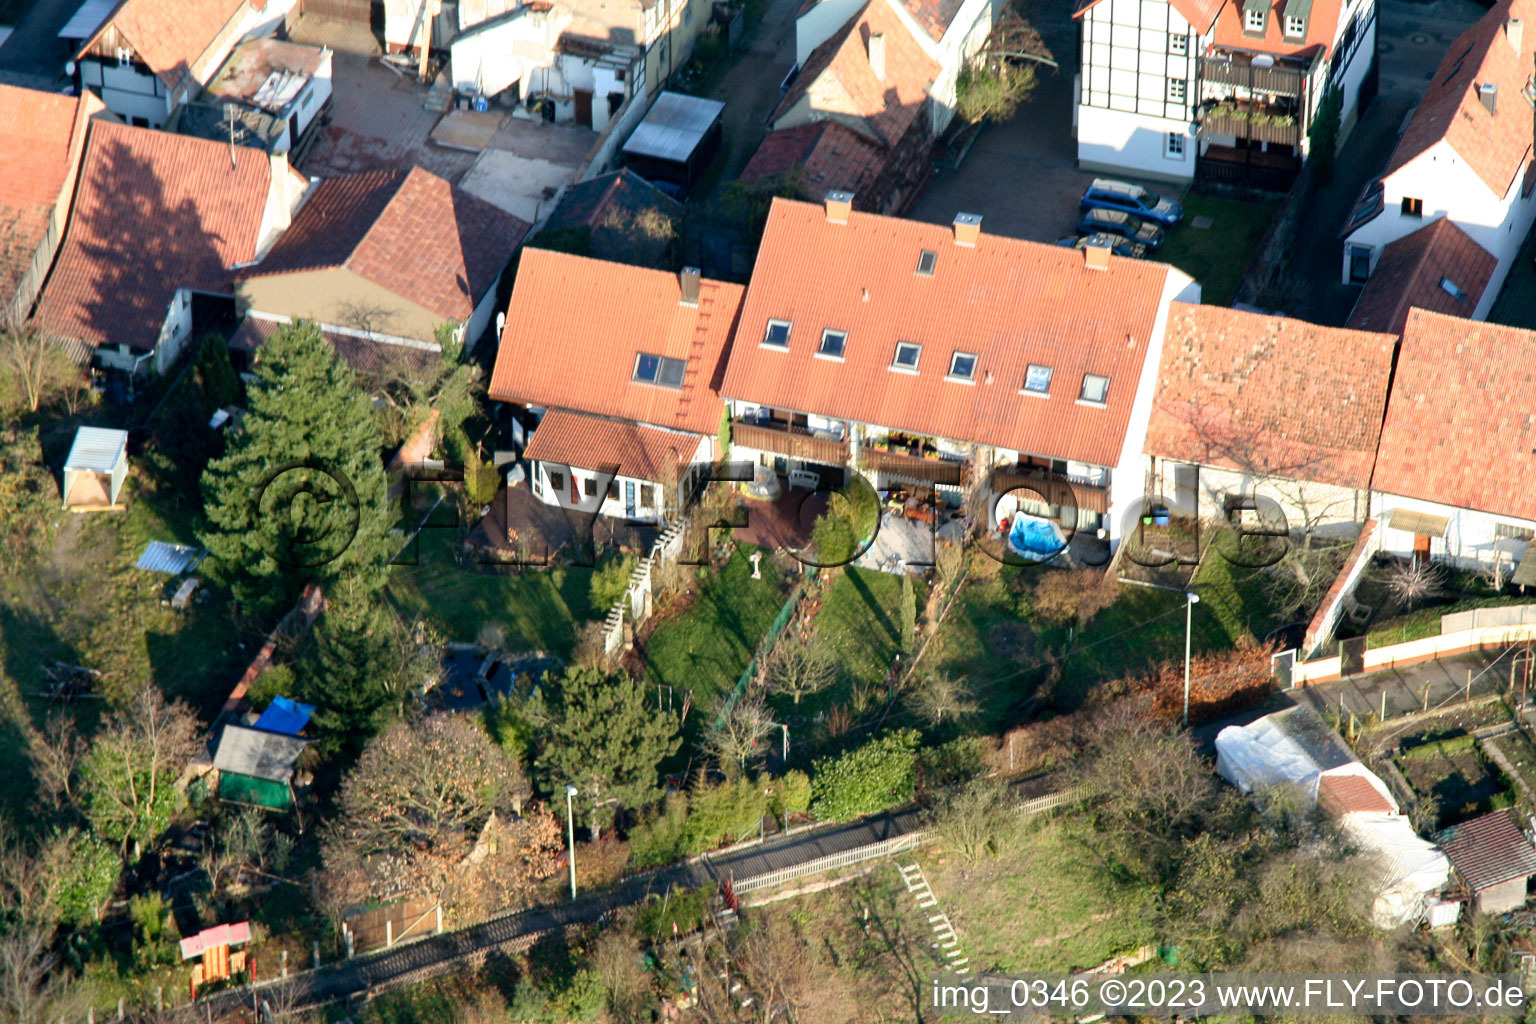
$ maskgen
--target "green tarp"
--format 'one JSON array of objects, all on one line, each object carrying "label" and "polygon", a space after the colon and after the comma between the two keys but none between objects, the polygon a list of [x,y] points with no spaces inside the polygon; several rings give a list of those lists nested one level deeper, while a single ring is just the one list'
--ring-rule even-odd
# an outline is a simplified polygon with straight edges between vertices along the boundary
[{"label": "green tarp", "polygon": [[223,799],[258,805],[285,811],[290,805],[290,794],[287,784],[224,771],[220,775],[219,796]]}]

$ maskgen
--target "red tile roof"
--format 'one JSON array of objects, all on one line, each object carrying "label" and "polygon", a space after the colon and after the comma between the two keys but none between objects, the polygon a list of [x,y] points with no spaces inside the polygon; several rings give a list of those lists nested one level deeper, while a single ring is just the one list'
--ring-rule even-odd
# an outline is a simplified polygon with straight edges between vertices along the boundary
[{"label": "red tile roof", "polygon": [[[1385,246],[1370,280],[1365,285],[1347,324],[1351,329],[1401,333],[1411,307],[1467,317],[1472,316],[1497,267],[1497,259],[1447,218],[1440,218],[1414,232]],[[1466,294],[1466,299],[1458,299],[1441,285],[1446,279]]]},{"label": "red tile roof", "polygon": [[535,429],[525,453],[527,459],[596,470],[616,470],[620,475],[671,484],[679,467],[690,462],[699,445],[699,435],[636,425],[629,422],[586,415],[552,408]]},{"label": "red tile roof", "polygon": [[[1197,34],[1203,35],[1215,21],[1227,0],[1171,0],[1171,5],[1194,29]],[[1076,18],[1098,4],[1101,0],[1078,0],[1072,16]]]},{"label": "red tile roof", "polygon": [[246,0],[177,0],[173,3],[162,0],[123,0],[92,37],[82,46],[79,56],[84,56],[108,28],[115,27],[145,65],[153,71],[169,89],[175,87],[216,40],[220,33],[244,8]]},{"label": "red tile roof", "polygon": [[84,99],[0,84],[0,151],[6,155],[0,162],[0,309],[8,303],[31,265],[34,253],[46,237],[54,206],[59,201],[72,167],[71,152],[77,115]]},{"label": "red tile roof", "polygon": [[1527,397],[1536,393],[1536,332],[1461,319],[1416,309],[1409,314],[1401,345],[1372,485],[1376,491],[1536,521],[1536,412]]},{"label": "red tile roof", "polygon": [[271,162],[264,151],[237,148],[234,167],[227,144],[97,120],[91,126],[70,223],[54,267],[46,283],[34,317],[61,336],[97,345],[122,343],[144,352],[154,347],[175,291],[180,287],[219,293],[229,292],[231,265],[254,259],[270,184]]},{"label": "red tile roof", "polygon": [[[713,434],[718,428],[722,407],[718,380],[743,297],[742,286],[703,279],[697,307],[682,305],[680,280],[676,274],[528,247],[522,253],[489,392],[497,400],[566,409],[702,434]],[[688,360],[681,389],[635,382],[632,378],[638,352]]]},{"label": "red tile roof", "polygon": [[833,190],[852,192],[856,198],[864,195],[872,188],[885,164],[887,150],[835,121],[828,120],[772,131],[767,134],[739,176],[749,182],[798,171],[802,194],[808,199],[818,199]]},{"label": "red tile roof", "polygon": [[1353,813],[1371,813],[1396,814],[1399,808],[1363,775],[1351,774],[1346,775],[1325,773],[1319,778],[1318,799],[1321,806],[1335,816]]},{"label": "red tile roof", "polygon": [[[838,118],[848,126],[890,146],[895,146],[912,122],[925,108],[929,89],[939,74],[940,65],[930,58],[885,0],[873,0],[813,52],[769,119],[773,126],[803,98],[808,97],[815,117]],[[867,41],[873,34],[885,37],[885,77],[877,78],[869,62]]]},{"label": "red tile roof", "polygon": [[1284,37],[1284,12],[1288,0],[1271,0],[1263,37],[1248,35],[1243,28],[1244,5],[1238,0],[1221,6],[1216,22],[1215,40],[1216,46],[1288,56],[1301,56],[1309,59],[1327,54],[1337,35],[1342,0],[1313,0],[1306,21],[1306,36],[1298,41]]},{"label": "red tile roof", "polygon": [[[1386,174],[1390,175],[1443,139],[1500,199],[1521,174],[1530,155],[1533,141],[1532,107],[1520,96],[1531,76],[1536,53],[1536,0],[1501,0],[1453,42],[1407,126],[1389,162]],[[1524,27],[1520,54],[1510,45],[1504,27],[1510,17],[1522,19]],[[1495,115],[1488,113],[1477,92],[1484,82],[1496,85]]]},{"label": "red tile roof", "polygon": [[342,267],[446,319],[468,320],[478,300],[493,286],[528,230],[530,225],[416,166],[409,171],[378,171],[321,181],[299,212],[291,227],[260,264],[242,272],[242,278]]},{"label": "red tile roof", "polygon": [[1509,809],[1501,809],[1444,830],[1438,836],[1440,845],[1458,873],[1474,893],[1479,893],[1503,882],[1536,874],[1536,851]]},{"label": "red tile roof", "polygon": [[[1106,271],[1088,269],[1080,251],[984,234],[975,247],[958,246],[949,227],[853,211],[845,225],[828,222],[823,206],[776,198],[772,206],[722,388],[727,398],[1098,465],[1117,465],[1166,285],[1187,278],[1165,264],[1112,258]],[[1049,399],[1019,393],[1030,363],[1053,367]],[[1104,408],[1077,403],[1085,372],[1111,378]],[[955,350],[978,355],[974,385],[944,380]],[[823,328],[849,332],[843,362],[815,357]],[[923,345],[917,375],[890,370],[898,340]],[[760,346],[770,318],[793,322],[788,352]],[[923,250],[938,254],[932,277],[915,273]]]},{"label": "red tile roof", "polygon": [[1396,337],[1318,326],[1303,321],[1210,306],[1173,303],[1145,447],[1148,455],[1367,490],[1386,404]]}]

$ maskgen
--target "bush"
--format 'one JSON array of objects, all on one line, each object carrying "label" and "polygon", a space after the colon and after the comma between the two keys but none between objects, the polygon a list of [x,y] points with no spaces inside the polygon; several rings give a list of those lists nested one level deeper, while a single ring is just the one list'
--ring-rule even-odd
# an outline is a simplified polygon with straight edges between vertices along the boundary
[{"label": "bush", "polygon": [[819,820],[842,821],[879,811],[911,801],[915,786],[915,751],[919,738],[916,730],[908,729],[886,734],[836,758],[823,758],[815,762],[811,792],[811,811]]},{"label": "bush", "polygon": [[834,514],[830,510],[817,518],[812,530],[812,540],[815,550],[815,560],[819,568],[830,568],[844,565],[853,560],[858,542],[848,521]]},{"label": "bush", "polygon": [[262,672],[248,690],[247,697],[254,710],[260,711],[265,709],[276,696],[292,697],[295,691],[295,679],[292,669],[285,665],[274,665]]},{"label": "bush", "polygon": [[55,898],[60,918],[63,922],[79,926],[91,923],[97,919],[97,910],[112,896],[122,868],[122,861],[114,848],[84,832],[77,832],[69,842],[69,860],[57,882]]},{"label": "bush", "polygon": [[811,783],[809,778],[803,771],[791,770],[773,782],[769,802],[770,810],[786,827],[790,816],[805,813],[809,808],[811,797]]},{"label": "bush", "polygon": [[980,775],[983,769],[983,741],[978,737],[961,737],[938,746],[921,748],[916,754],[918,784],[922,789],[927,790],[954,785]]},{"label": "bush", "polygon": [[635,827],[629,834],[631,857],[636,868],[643,869],[664,865],[688,856],[688,809],[686,796],[680,792],[667,797],[659,815]]},{"label": "bush", "polygon": [[636,559],[631,553],[621,557],[609,559],[593,570],[589,589],[591,608],[604,612],[622,597],[628,588],[631,575],[636,565]]},{"label": "bush", "polygon": [[685,934],[697,929],[707,919],[709,902],[715,887],[706,885],[692,890],[669,889],[666,895],[643,906],[635,917],[635,929],[639,936],[653,943],[668,941],[676,935]]},{"label": "bush", "polygon": [[702,786],[689,795],[679,793],[668,796],[659,815],[635,828],[630,834],[631,856],[637,868],[658,866],[714,849],[724,842],[734,842],[757,830],[770,805],[764,780],[744,777],[714,786]]}]

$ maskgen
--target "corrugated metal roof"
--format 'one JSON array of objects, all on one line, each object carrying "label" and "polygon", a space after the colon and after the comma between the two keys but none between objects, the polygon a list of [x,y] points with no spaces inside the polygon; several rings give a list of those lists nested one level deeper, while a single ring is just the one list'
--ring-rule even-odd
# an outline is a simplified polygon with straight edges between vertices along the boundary
[{"label": "corrugated metal roof", "polygon": [[113,471],[125,451],[128,438],[128,431],[81,426],[78,430],[64,467],[66,471],[79,470],[109,473]]},{"label": "corrugated metal roof", "polygon": [[256,778],[285,782],[291,777],[296,761],[308,741],[296,737],[233,725],[225,725],[214,760],[216,770],[232,772]]},{"label": "corrugated metal roof", "polygon": [[161,541],[150,541],[136,563],[136,568],[148,571],[177,575],[185,571],[198,560],[198,549],[190,546]]},{"label": "corrugated metal roof", "polygon": [[1447,829],[1439,834],[1440,844],[1456,870],[1473,892],[1478,893],[1508,880],[1536,875],[1536,851],[1508,810],[1498,810]]},{"label": "corrugated metal roof", "polygon": [[95,35],[108,16],[117,5],[117,0],[85,0],[57,34],[58,38],[76,40],[85,40]]},{"label": "corrugated metal roof", "polygon": [[624,153],[677,162],[685,162],[711,127],[720,118],[724,103],[671,92],[663,92],[659,97],[623,147]]}]

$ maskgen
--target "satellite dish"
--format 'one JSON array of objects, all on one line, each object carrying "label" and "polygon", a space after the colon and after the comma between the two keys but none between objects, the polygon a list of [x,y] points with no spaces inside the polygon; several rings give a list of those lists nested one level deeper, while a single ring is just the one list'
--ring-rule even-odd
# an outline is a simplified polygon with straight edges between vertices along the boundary
[{"label": "satellite dish", "polygon": [[77,67],[74,60],[69,60],[65,66],[66,74],[72,76],[76,73]]}]

